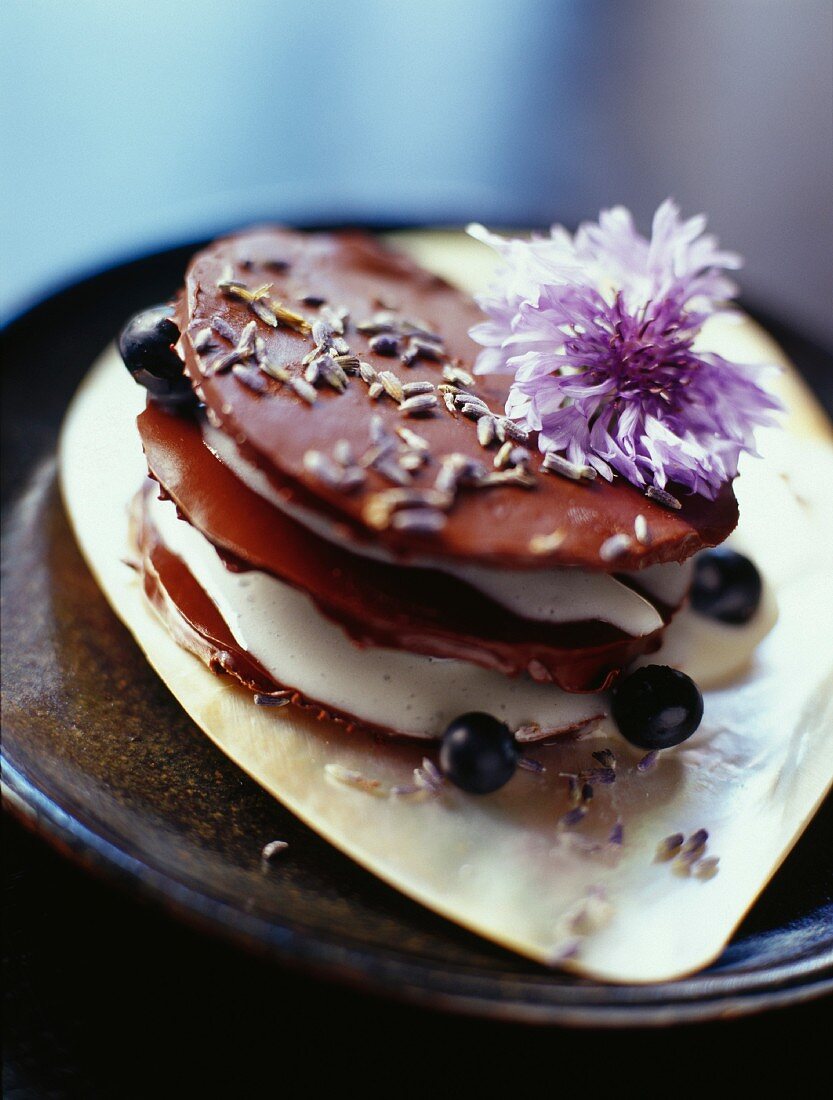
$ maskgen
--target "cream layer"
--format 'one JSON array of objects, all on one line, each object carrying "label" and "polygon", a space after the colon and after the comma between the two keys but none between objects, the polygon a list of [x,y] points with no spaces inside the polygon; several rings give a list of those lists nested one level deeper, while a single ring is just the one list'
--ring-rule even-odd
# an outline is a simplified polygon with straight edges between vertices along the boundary
[{"label": "cream layer", "polygon": [[[463,581],[522,618],[553,623],[594,620],[609,623],[633,637],[641,637],[662,628],[663,620],[651,602],[610,575],[571,569],[513,570],[491,568],[477,565],[459,565],[422,557],[409,561],[409,567],[437,570]],[[317,536],[338,544],[343,542],[333,524],[312,510],[288,502],[277,493],[262,470],[242,457],[234,442],[222,432],[206,423],[203,427],[203,435],[207,446],[246,486]],[[666,604],[674,606],[682,600],[690,584],[691,572],[690,563],[651,566],[634,575],[644,590]],[[376,546],[353,551],[371,560],[395,561]]]},{"label": "cream layer", "polygon": [[[374,726],[416,738],[438,738],[456,715],[474,710],[491,713],[513,728],[538,727],[541,736],[586,723],[608,712],[607,695],[566,693],[550,683],[537,683],[525,676],[513,678],[460,660],[437,658],[380,647],[358,648],[338,626],[320,613],[309,597],[268,574],[254,570],[235,572],[227,568],[210,542],[185,520],[179,519],[174,503],[151,496],[147,501],[148,515],[164,544],[183,561],[223,617],[233,637],[277,682],[293,688],[309,699]],[[720,627],[684,609],[668,628],[662,650],[639,663],[672,663],[690,673],[704,690],[715,676],[721,681],[745,666],[756,644],[770,628],[774,613],[769,599],[749,626],[738,628]]]}]

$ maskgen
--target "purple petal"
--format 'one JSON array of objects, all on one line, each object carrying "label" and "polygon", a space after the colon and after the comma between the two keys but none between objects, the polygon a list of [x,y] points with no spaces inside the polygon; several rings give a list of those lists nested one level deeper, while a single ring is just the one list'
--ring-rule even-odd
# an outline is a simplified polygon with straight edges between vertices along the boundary
[{"label": "purple petal", "polygon": [[667,199],[655,213],[650,241],[637,232],[631,215],[623,206],[602,211],[598,223],[584,223],[573,237],[557,225],[546,238],[502,239],[477,226],[469,232],[498,251],[504,263],[489,291],[477,299],[489,319],[471,330],[472,337],[483,346],[476,365],[478,373],[509,370],[516,375],[505,410],[508,416],[539,436],[539,449],[564,454],[570,461],[590,465],[609,480],[615,472],[637,485],[663,488],[670,481],[713,499],[724,482],[736,476],[741,453],[755,454],[754,428],[776,422],[772,414],[782,406],[764,387],[764,367],[731,362],[716,354],[694,350],[694,341],[707,317],[723,309],[736,289],[724,272],[741,266],[737,255],[719,250],[701,215],[683,221],[675,203]]}]

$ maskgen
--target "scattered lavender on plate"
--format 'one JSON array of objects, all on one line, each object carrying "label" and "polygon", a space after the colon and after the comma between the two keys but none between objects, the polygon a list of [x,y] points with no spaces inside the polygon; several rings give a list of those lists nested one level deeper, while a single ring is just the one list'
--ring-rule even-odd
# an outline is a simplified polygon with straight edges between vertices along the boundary
[{"label": "scattered lavender on plate", "polygon": [[261,855],[262,860],[266,863],[270,863],[274,861],[287,850],[289,846],[287,842],[280,840],[272,840],[265,845],[262,850]]}]

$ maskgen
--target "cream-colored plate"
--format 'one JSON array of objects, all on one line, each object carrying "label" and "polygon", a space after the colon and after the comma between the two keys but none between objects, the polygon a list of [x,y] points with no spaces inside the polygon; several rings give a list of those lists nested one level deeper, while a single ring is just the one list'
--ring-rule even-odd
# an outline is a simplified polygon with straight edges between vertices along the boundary
[{"label": "cream-colored plate", "polygon": [[[791,411],[785,432],[762,432],[763,461],[747,460],[738,487],[743,519],[735,540],[758,561],[777,596],[781,616],[745,674],[725,688],[707,693],[705,718],[697,735],[644,774],[635,769],[641,754],[608,735],[533,750],[545,773],[523,772],[493,797],[476,798],[446,786],[439,796],[417,800],[387,795],[391,786],[408,784],[424,748],[379,742],[307,718],[293,709],[262,709],[226,678],[218,678],[174,643],[145,602],[135,573],[126,564],[126,505],[145,473],[134,420],[144,401],[111,348],[91,371],[70,408],[61,439],[61,477],[65,501],[83,553],[110,602],[183,707],[225,753],[320,834],[392,885],[451,919],[533,959],[609,981],[650,982],[678,977],[711,962],[797,839],[833,780],[833,497],[833,449],[826,420],[796,376],[785,372],[779,384]],[[470,288],[482,282],[491,254],[456,233],[398,236],[422,262]],[[569,808],[563,774],[595,765],[591,752],[612,747],[618,759],[616,783],[596,786],[590,811],[580,824],[568,830],[558,821]],[[726,355],[783,362],[778,348],[747,319],[734,323],[713,321],[710,341]],[[685,874],[682,862],[656,860],[657,842],[678,831],[688,835],[701,827],[710,831],[706,857],[720,857],[716,875]],[[375,794],[339,781],[327,765],[349,769],[379,783]],[[605,843],[617,820],[624,826],[621,847]]]}]

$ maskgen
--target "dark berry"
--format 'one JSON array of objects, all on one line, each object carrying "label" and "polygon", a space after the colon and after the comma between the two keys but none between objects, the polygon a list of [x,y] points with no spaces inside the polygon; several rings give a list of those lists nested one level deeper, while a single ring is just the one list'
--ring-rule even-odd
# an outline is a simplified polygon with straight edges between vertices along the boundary
[{"label": "dark berry", "polygon": [[622,734],[630,743],[647,750],[659,750],[671,747],[685,741],[697,730],[703,715],[703,698],[696,684],[685,674],[667,666],[651,665],[637,669],[623,680],[613,693],[612,714]]},{"label": "dark berry", "polygon": [[691,591],[691,603],[694,609],[703,615],[727,624],[740,625],[747,623],[754,615],[759,606],[762,593],[761,577],[756,567],[750,559],[728,548],[717,548],[702,552],[695,559],[694,574]]},{"label": "dark berry", "polygon": [[507,726],[488,714],[473,712],[458,717],[449,726],[443,736],[440,752],[440,766],[446,777],[457,786],[470,793],[483,794],[493,792],[507,783],[516,770],[519,754],[514,738]]},{"label": "dark berry", "polygon": [[162,403],[179,404],[192,399],[191,387],[183,372],[183,364],[173,347],[179,338],[179,330],[172,318],[173,308],[167,305],[160,305],[145,310],[132,317],[121,331],[118,342],[119,351],[126,366],[136,382],[145,387],[155,400]]}]

